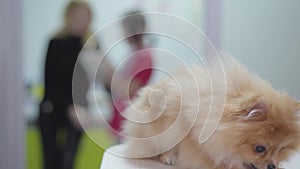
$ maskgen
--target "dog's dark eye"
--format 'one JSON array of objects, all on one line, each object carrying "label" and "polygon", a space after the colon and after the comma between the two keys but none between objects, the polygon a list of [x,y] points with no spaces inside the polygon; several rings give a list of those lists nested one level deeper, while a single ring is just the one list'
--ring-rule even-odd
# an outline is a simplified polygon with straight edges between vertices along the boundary
[{"label": "dog's dark eye", "polygon": [[263,146],[257,146],[256,145],[255,150],[257,153],[262,153],[266,151],[266,148]]}]

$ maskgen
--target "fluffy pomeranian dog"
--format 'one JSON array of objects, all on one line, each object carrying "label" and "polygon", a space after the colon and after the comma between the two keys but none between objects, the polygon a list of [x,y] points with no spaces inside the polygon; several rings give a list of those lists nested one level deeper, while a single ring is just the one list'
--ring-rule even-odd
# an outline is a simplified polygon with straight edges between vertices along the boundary
[{"label": "fluffy pomeranian dog", "polygon": [[127,119],[123,125],[123,134],[129,137],[125,140],[127,144],[126,152],[128,156],[136,158],[149,158],[158,160],[168,165],[173,165],[179,169],[280,169],[280,162],[286,160],[298,150],[300,142],[300,103],[290,97],[285,93],[274,90],[270,83],[249,72],[246,68],[231,57],[225,56],[221,59],[222,63],[221,72],[213,67],[208,69],[202,66],[181,70],[174,75],[157,83],[144,88],[129,107],[125,110],[124,115]]}]

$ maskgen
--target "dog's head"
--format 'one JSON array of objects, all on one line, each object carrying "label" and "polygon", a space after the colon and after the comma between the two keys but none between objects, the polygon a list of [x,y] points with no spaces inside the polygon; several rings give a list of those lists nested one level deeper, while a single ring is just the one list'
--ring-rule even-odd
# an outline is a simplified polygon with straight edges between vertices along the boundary
[{"label": "dog's head", "polygon": [[[232,99],[230,104],[226,106],[222,121],[220,125],[220,131],[217,132],[216,137],[225,143],[222,145],[228,148],[227,161],[233,161],[237,164],[227,164],[230,165],[236,165],[237,168],[254,169],[275,169],[279,168],[279,163],[285,160],[298,150],[300,142],[300,104],[289,97],[285,94],[278,93],[264,96],[256,96],[248,93],[245,97],[241,96],[241,97]],[[223,161],[222,163],[227,163]]]},{"label": "dog's head", "polygon": [[280,162],[286,160],[300,148],[300,103],[290,97],[285,93],[279,92],[274,89],[270,83],[251,73],[234,59],[230,57],[224,57],[224,67],[227,83],[225,105],[221,121],[217,129],[210,139],[202,146],[202,150],[216,166],[225,168],[236,169],[278,169]]}]

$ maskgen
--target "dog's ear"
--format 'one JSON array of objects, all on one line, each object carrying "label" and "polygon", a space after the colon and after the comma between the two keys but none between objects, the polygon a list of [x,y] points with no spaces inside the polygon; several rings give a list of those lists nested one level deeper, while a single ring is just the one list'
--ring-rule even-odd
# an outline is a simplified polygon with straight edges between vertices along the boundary
[{"label": "dog's ear", "polygon": [[262,121],[266,119],[267,118],[267,114],[269,107],[268,101],[264,98],[258,98],[255,103],[250,106],[250,107],[245,109],[245,113],[246,112],[242,118],[243,120],[252,121]]}]

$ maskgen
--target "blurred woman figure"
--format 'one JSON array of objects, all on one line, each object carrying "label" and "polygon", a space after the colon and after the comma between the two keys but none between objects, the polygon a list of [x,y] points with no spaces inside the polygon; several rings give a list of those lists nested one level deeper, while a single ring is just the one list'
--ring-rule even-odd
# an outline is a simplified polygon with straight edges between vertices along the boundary
[{"label": "blurred woman figure", "polygon": [[[40,106],[39,125],[43,145],[44,165],[45,169],[73,169],[74,160],[80,139],[82,134],[82,130],[72,122],[68,115],[69,112],[74,110],[74,104],[72,96],[72,80],[75,64],[78,56],[84,44],[91,34],[89,29],[92,16],[91,10],[88,4],[84,1],[71,1],[67,6],[64,17],[65,21],[65,24],[55,37],[50,41],[47,52],[45,68],[45,94]],[[82,65],[78,64],[76,68],[80,75],[80,89],[81,99],[75,103],[82,107],[87,107],[88,103],[85,96],[89,86],[89,79]],[[93,46],[97,46],[95,42]]]},{"label": "blurred woman figure", "polygon": [[117,77],[124,79],[123,83],[124,82],[129,82],[122,85],[123,92],[120,93],[120,84],[115,84],[112,80],[112,92],[114,105],[113,108],[113,117],[110,124],[113,129],[115,134],[119,137],[118,132],[120,131],[122,119],[123,119],[122,115],[120,114],[126,107],[124,100],[132,99],[135,95],[138,90],[147,84],[151,76],[153,63],[151,49],[144,44],[145,39],[146,21],[143,15],[140,11],[133,11],[128,13],[126,17],[122,20],[122,24],[126,39],[131,48],[131,52],[129,56],[126,60],[121,71],[117,71]]}]

